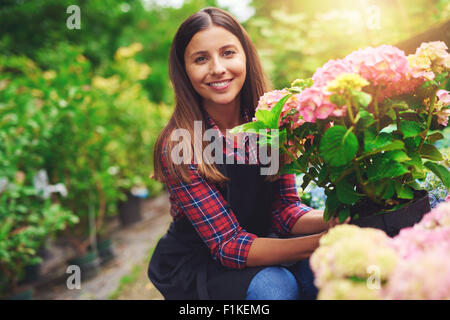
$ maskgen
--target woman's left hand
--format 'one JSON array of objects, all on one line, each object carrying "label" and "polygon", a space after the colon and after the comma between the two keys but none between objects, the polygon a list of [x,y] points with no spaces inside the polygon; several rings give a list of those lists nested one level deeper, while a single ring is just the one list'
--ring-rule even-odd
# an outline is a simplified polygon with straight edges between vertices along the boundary
[{"label": "woman's left hand", "polygon": [[344,222],[340,223],[339,221],[339,218],[337,217],[333,217],[335,218],[332,218],[327,222],[328,230],[336,226],[337,225],[341,224],[345,224],[349,223],[351,218],[349,216]]}]

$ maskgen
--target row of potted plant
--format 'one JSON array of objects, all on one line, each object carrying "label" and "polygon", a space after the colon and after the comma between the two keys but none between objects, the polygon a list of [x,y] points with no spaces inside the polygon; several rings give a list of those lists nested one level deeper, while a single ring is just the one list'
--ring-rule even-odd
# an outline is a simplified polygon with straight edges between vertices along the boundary
[{"label": "row of potted plant", "polygon": [[0,56],[0,176],[0,288],[0,295],[9,295],[24,276],[25,267],[40,261],[36,253],[45,241],[53,237],[70,244],[80,261],[91,259],[92,238],[93,232],[101,249],[108,237],[107,219],[117,214],[119,204],[133,197],[131,190],[135,187],[148,190],[152,197],[162,190],[162,186],[148,178],[152,167],[152,148],[157,134],[168,119],[170,112],[168,107],[151,103],[140,83],[151,71],[150,66],[135,61],[135,55],[143,48],[138,43],[118,49],[113,64],[94,70],[80,48],[63,44],[54,49],[55,68],[45,70],[24,56]]}]

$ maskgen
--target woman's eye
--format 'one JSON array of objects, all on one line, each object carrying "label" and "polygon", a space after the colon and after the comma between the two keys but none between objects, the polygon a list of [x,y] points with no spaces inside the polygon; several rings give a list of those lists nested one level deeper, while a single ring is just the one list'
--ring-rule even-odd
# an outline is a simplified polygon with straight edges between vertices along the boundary
[{"label": "woman's eye", "polygon": [[230,56],[236,53],[234,52],[236,51],[230,50],[228,50],[224,52],[224,56]]},{"label": "woman's eye", "polygon": [[195,63],[201,63],[207,60],[206,59],[205,57],[199,57],[195,59]]}]

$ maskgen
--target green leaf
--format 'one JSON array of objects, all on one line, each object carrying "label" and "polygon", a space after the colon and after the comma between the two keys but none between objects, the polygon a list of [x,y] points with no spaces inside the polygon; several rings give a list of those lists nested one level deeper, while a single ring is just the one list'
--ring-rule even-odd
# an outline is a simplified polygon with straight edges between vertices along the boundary
[{"label": "green leaf", "polygon": [[339,218],[339,222],[342,223],[350,216],[350,208],[348,207],[345,208],[339,211],[339,215],[338,213]]},{"label": "green leaf", "polygon": [[279,121],[280,117],[283,107],[286,102],[292,95],[293,94],[289,94],[284,97],[273,107],[271,111],[272,115],[271,123],[270,124],[270,128],[274,129],[278,128]]},{"label": "green leaf", "polygon": [[337,193],[336,189],[332,189],[327,195],[326,202],[326,206],[332,211],[336,211],[340,203],[338,199]]},{"label": "green leaf", "polygon": [[277,104],[270,110],[259,109],[255,112],[255,116],[257,120],[262,122],[266,127],[266,128],[273,129],[277,129],[278,127],[280,117],[282,109],[287,100],[293,95],[291,94],[287,94],[287,95],[277,102]]},{"label": "green leaf", "polygon": [[311,182],[312,178],[310,175],[304,175],[303,177],[303,181],[301,187],[304,191],[306,189],[310,182]]},{"label": "green leaf", "polygon": [[432,144],[437,141],[442,139],[445,137],[441,134],[443,133],[437,132],[436,132],[429,134],[427,137],[427,141],[431,144]]},{"label": "green leaf", "polygon": [[324,222],[328,222],[329,221],[331,217],[331,213],[329,209],[326,207],[325,207],[323,215]]},{"label": "green leaf", "polygon": [[365,108],[367,108],[370,103],[372,100],[372,96],[369,94],[365,92],[361,91],[354,91],[352,94],[353,97],[355,102],[359,105]]},{"label": "green leaf", "polygon": [[340,107],[346,104],[347,103],[346,98],[339,94],[334,94],[330,96],[330,102],[331,102],[336,105]]},{"label": "green leaf", "polygon": [[392,151],[386,152],[384,155],[385,157],[394,161],[401,162],[403,162],[411,160],[411,159],[404,151],[398,150],[394,150]]},{"label": "green leaf", "polygon": [[443,156],[435,146],[427,143],[424,143],[420,152],[420,154],[422,157],[423,158],[435,161],[441,161],[443,160]]},{"label": "green leaf", "polygon": [[403,134],[404,138],[407,138],[416,136],[420,134],[421,131],[422,133],[422,129],[420,126],[417,122],[411,121],[402,120],[400,123],[400,130]]},{"label": "green leaf", "polygon": [[262,121],[254,121],[256,122],[251,122],[245,123],[241,125],[235,127],[230,130],[230,133],[234,134],[242,132],[253,132],[258,133],[260,129],[261,130],[266,129],[266,127]]},{"label": "green leaf", "polygon": [[401,199],[413,199],[414,196],[413,191],[409,186],[398,181],[395,181],[395,189],[397,193],[397,197]]},{"label": "green leaf", "polygon": [[326,163],[332,166],[342,166],[352,161],[356,154],[359,146],[358,141],[355,135],[349,130],[348,130],[343,126],[334,126],[328,129],[323,136],[320,143],[320,154]]},{"label": "green leaf", "polygon": [[437,163],[436,163],[428,161],[423,164],[429,169],[442,181],[446,188],[450,188],[450,173],[447,168]]},{"label": "green leaf", "polygon": [[382,156],[375,158],[372,164],[368,167],[367,172],[368,177],[370,182],[380,180],[386,178],[392,178],[400,176],[409,172],[403,165],[395,161],[386,158]]},{"label": "green leaf", "polygon": [[391,143],[392,139],[392,135],[390,133],[382,132],[377,135],[377,131],[373,128],[369,128],[364,131],[364,152],[369,152],[377,150],[380,152],[384,150],[383,148]]},{"label": "green leaf", "polygon": [[360,117],[360,119],[358,122],[358,128],[366,128],[373,124],[375,120],[373,114],[363,109],[361,109],[358,113]]},{"label": "green leaf", "polygon": [[386,199],[390,199],[394,196],[395,190],[395,184],[393,180],[389,179],[388,179],[386,183],[386,187],[383,193],[382,198],[383,199],[388,200]]},{"label": "green leaf", "polygon": [[416,179],[420,179],[425,178],[426,174],[425,173],[423,164],[422,159],[417,151],[408,151],[407,155],[411,158],[411,160],[405,161],[404,164],[412,167],[411,174],[412,172],[412,178]]},{"label": "green leaf", "polygon": [[272,114],[270,110],[258,109],[255,113],[255,117],[256,117],[258,121],[263,123],[265,127],[270,129],[271,127],[272,118]]},{"label": "green leaf", "polygon": [[339,200],[343,203],[352,205],[358,201],[363,195],[357,194],[354,190],[354,186],[349,183],[344,179],[343,178],[336,186],[337,195]]},{"label": "green leaf", "polygon": [[291,163],[284,165],[280,172],[280,174],[301,174],[306,172],[301,170],[294,164],[296,163],[292,162]]}]

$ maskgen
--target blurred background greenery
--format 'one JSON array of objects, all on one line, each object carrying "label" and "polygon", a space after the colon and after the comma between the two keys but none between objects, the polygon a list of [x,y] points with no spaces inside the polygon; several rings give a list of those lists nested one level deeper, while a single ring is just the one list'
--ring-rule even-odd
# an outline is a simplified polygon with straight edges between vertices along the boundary
[{"label": "blurred background greenery", "polygon": [[[37,252],[48,237],[63,237],[70,242],[78,256],[87,253],[90,243],[89,212],[94,213],[96,235],[107,238],[104,226],[105,217],[117,214],[117,204],[126,199],[135,187],[148,189],[150,197],[160,194],[164,187],[149,178],[152,173],[153,146],[159,132],[168,120],[172,111],[174,98],[168,75],[168,55],[172,39],[179,24],[191,14],[206,6],[217,6],[230,10],[243,24],[257,48],[265,69],[275,88],[282,88],[296,78],[308,77],[328,59],[341,57],[358,48],[383,44],[397,44],[431,28],[448,25],[450,14],[450,0],[319,0],[311,1],[277,0],[46,0],[1,0],[0,6],[0,293],[12,291],[23,275],[25,266],[38,262]],[[78,5],[81,11],[81,29],[67,29],[66,22],[70,15],[66,10],[71,5]]]}]

